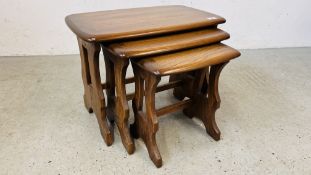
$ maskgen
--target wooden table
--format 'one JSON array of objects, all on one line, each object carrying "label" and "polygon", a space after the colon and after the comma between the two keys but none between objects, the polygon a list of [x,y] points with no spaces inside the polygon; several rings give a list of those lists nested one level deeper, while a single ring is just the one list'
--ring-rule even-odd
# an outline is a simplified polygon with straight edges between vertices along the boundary
[{"label": "wooden table", "polygon": [[[129,111],[125,84],[134,82],[134,78],[126,79],[126,71],[129,64],[129,59],[133,59],[136,57],[120,57],[113,54],[113,52],[106,52],[106,46],[114,43],[148,37],[154,37],[178,32],[198,29],[217,25],[226,22],[224,18],[210,13],[183,6],[161,6],[157,7],[153,7],[106,11],[76,14],[72,15],[66,17],[66,22],[70,29],[77,35],[80,51],[82,70],[82,75],[84,86],[84,99],[85,105],[89,112],[94,111],[98,121],[102,135],[107,145],[113,144],[113,122],[115,121],[119,130],[123,144],[129,154],[133,153],[135,149],[134,143],[130,135],[128,124]],[[99,60],[99,54],[103,47],[106,67],[106,83],[101,83]],[[107,104],[104,96],[103,89],[106,89],[107,97]],[[152,52],[142,54],[148,57],[154,53]]]}]

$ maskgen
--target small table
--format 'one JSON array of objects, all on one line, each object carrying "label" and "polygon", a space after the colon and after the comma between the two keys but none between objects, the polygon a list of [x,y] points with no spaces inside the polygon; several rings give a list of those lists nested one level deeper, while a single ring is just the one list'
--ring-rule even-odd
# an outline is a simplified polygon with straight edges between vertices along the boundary
[{"label": "small table", "polygon": [[[114,139],[113,134],[113,122],[116,121],[121,136],[122,142],[128,153],[132,154],[135,149],[134,143],[130,135],[128,124],[129,112],[128,104],[127,100],[133,96],[126,94],[126,84],[134,82],[134,78],[130,78],[126,79],[126,71],[129,64],[129,59],[134,59],[134,57],[126,57],[122,58],[113,54],[112,52],[107,52],[105,47],[113,43],[147,37],[154,37],[167,34],[198,29],[217,25],[225,22],[224,18],[210,13],[183,6],[159,6],[154,7],[127,9],[86,13],[76,14],[70,15],[66,17],[66,22],[70,29],[77,35],[80,51],[84,89],[84,103],[89,112],[94,112],[97,118],[103,138],[108,146],[112,144]],[[99,63],[99,54],[102,47],[104,51],[106,74],[106,84],[101,82]],[[106,88],[107,98],[107,106],[103,91]],[[148,54],[144,54],[144,56],[150,56],[154,52],[149,52]]]}]

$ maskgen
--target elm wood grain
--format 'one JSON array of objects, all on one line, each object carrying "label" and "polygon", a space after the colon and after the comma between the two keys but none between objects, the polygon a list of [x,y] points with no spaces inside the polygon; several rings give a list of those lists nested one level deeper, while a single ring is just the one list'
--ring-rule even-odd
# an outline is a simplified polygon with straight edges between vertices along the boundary
[{"label": "elm wood grain", "polygon": [[[124,60],[117,57],[108,51],[102,45],[102,48],[106,62],[110,68],[106,69],[106,73],[109,75],[109,79],[111,83],[107,82],[111,91],[110,95],[107,94],[109,99],[114,99],[110,101],[115,104],[112,105],[113,116],[114,120],[118,128],[121,138],[123,144],[128,153],[131,154],[135,152],[135,146],[132,138],[130,134],[128,121],[129,115],[129,109],[126,96],[126,74],[127,68],[129,64],[129,60]],[[128,84],[133,80],[128,79]],[[114,79],[114,81],[111,80]]]},{"label": "elm wood grain", "polygon": [[105,42],[114,40],[134,38],[145,36],[151,36],[168,33],[186,30],[189,30],[217,25],[225,22],[225,19],[217,15],[203,11],[184,6],[158,6],[156,7],[150,7],[104,11],[85,13],[75,14],[67,16],[65,20],[69,28],[78,36],[86,41],[95,42]]},{"label": "elm wood grain", "polygon": [[[173,94],[176,99],[181,100],[182,100],[186,97],[190,97],[190,93],[191,95],[193,93],[193,89],[192,86],[189,86],[193,83],[189,83],[187,82],[194,81],[196,75],[195,71],[190,71],[192,72],[187,72],[179,74],[170,75],[169,80],[169,82],[178,80],[182,80],[184,86],[176,87],[173,90]],[[207,92],[207,89],[209,77],[209,71],[206,71],[205,76],[203,83],[202,92]]]},{"label": "elm wood grain", "polygon": [[[198,116],[203,122],[206,127],[207,132],[214,138],[218,138],[216,137],[219,132],[218,128],[215,121],[215,109],[216,107],[214,102],[215,100],[214,98],[208,99],[208,104],[206,104],[206,94],[204,99],[196,93],[192,94],[193,99],[185,100],[175,104],[155,110],[155,98],[156,88],[158,84],[161,79],[161,75],[156,75],[152,73],[142,69],[137,65],[133,65],[136,80],[135,85],[135,95],[133,101],[133,106],[135,121],[131,126],[131,132],[134,138],[142,138],[147,148],[149,156],[157,168],[162,167],[162,159],[156,141],[156,133],[159,127],[157,117],[172,112],[174,112],[180,109],[185,109],[190,108],[194,112],[188,115]],[[206,69],[197,70],[197,79],[192,83],[195,83],[195,89],[193,92],[200,91],[202,85],[206,74],[205,73]],[[215,70],[218,73],[211,73],[212,76],[217,78],[210,78],[210,84],[218,84],[219,70],[217,66]],[[216,93],[214,88],[209,90],[209,96],[217,95],[218,91]],[[145,98],[146,112],[143,112],[143,98],[145,94]],[[206,106],[208,106],[208,110],[206,110]]]},{"label": "elm wood grain", "polygon": [[[142,39],[131,41],[120,42],[108,45],[106,48],[115,55],[124,59],[144,57],[153,55],[158,54],[162,54],[167,52],[171,52],[210,44],[224,40],[230,37],[228,33],[216,28],[209,28],[207,29],[202,29],[180,33],[161,36],[152,38]],[[191,88],[187,87],[179,87],[174,90],[174,95],[177,96],[177,89],[179,89],[180,94],[187,92],[190,92]],[[133,94],[129,94],[126,99],[130,100],[133,96]],[[179,99],[183,99],[187,94],[179,97]],[[184,86],[188,86],[190,84],[186,82]]]},{"label": "elm wood grain", "polygon": [[202,96],[205,96],[206,98],[207,94],[204,88],[207,88],[203,86],[206,84],[206,75],[207,75],[209,71],[209,67],[206,67],[206,68],[185,73],[179,74],[181,77],[186,76],[191,76],[193,79],[193,84],[196,85],[191,87],[193,88],[189,89],[187,89],[191,92],[186,95],[185,94],[183,91],[177,93],[182,93],[183,95],[188,97],[194,99],[194,101],[193,105],[183,110],[183,113],[190,118],[194,118],[193,117],[198,115],[199,112],[197,111],[201,111],[199,107],[203,107],[205,106],[201,105],[202,101],[196,97],[201,94],[204,93]]},{"label": "elm wood grain", "polygon": [[187,99],[189,100],[184,100],[168,106],[166,106],[156,110],[156,114],[158,118],[159,117],[169,113],[172,113],[177,111],[191,106],[193,102],[192,101],[191,99]]},{"label": "elm wood grain", "polygon": [[[135,119],[134,123],[131,126],[131,132],[134,138],[142,138],[147,148],[149,156],[157,168],[162,166],[162,160],[156,141],[156,133],[159,127],[157,117],[168,113],[187,108],[191,107],[193,103],[191,99],[179,102],[175,104],[161,108],[156,111],[155,104],[155,95],[157,86],[161,79],[161,75],[156,75],[151,72],[141,69],[137,64],[133,64],[135,79],[135,95],[132,103]],[[146,113],[143,112],[143,100],[145,96]]]},{"label": "elm wood grain", "polygon": [[[136,81],[135,82],[135,95],[132,104],[135,117],[135,121],[131,126],[131,132],[134,138],[142,138],[142,139],[146,145],[148,152],[149,156],[153,162],[157,167],[162,167],[162,160],[156,141],[156,133],[158,129],[158,123],[155,106],[155,98],[156,88],[161,78],[152,74],[140,73],[138,66],[134,67],[134,73]],[[145,93],[146,115],[143,111],[143,103],[144,91]]]},{"label": "elm wood grain", "polygon": [[108,56],[104,56],[105,65],[106,73],[106,83],[102,84],[102,88],[106,90],[107,101],[107,105],[106,109],[107,113],[107,116],[110,122],[114,124],[115,116],[115,87],[114,70],[114,66],[113,62],[109,59],[108,60]]},{"label": "elm wood grain", "polygon": [[[185,72],[202,68],[212,65],[228,61],[237,57],[240,56],[240,52],[226,45],[220,43],[209,46],[204,46],[197,48],[183,51],[175,53],[158,56],[150,57],[150,58],[139,61],[138,65],[147,71],[152,73],[156,75],[165,75],[174,74],[178,73]],[[191,59],[191,64],[189,64],[189,59]]]},{"label": "elm wood grain", "polygon": [[[135,122],[131,126],[131,132],[134,138],[142,138],[147,148],[149,156],[157,168],[162,167],[162,160],[156,141],[156,133],[159,127],[157,117],[182,109],[186,109],[193,106],[193,100],[191,99],[185,100],[156,110],[155,105],[155,95],[157,86],[161,79],[161,75],[157,75],[147,71],[143,69],[136,63],[133,64],[135,79],[135,95],[132,104],[135,118]],[[197,71],[203,75],[199,75],[200,79],[198,80],[203,81],[203,77],[205,76],[204,71]],[[143,98],[145,95],[145,99],[146,113],[143,112]],[[199,86],[204,83],[201,82],[193,81],[193,83],[196,83],[195,86]],[[196,88],[200,89],[199,87]]]},{"label": "elm wood grain", "polygon": [[[119,130],[122,142],[128,153],[131,154],[135,151],[135,146],[133,141],[130,136],[128,124],[129,112],[127,101],[132,99],[134,95],[132,94],[126,94],[126,84],[133,83],[134,77],[129,78],[125,78],[125,74],[130,60],[124,60],[117,56],[102,45],[104,55],[106,70],[106,83],[101,84],[102,89],[106,89],[108,103],[106,109],[107,117],[111,123],[111,124],[116,123]],[[177,80],[173,82],[159,86],[156,90],[158,92],[173,88],[181,85],[181,82]]]},{"label": "elm wood grain", "polygon": [[[168,83],[164,84],[161,85],[157,87],[156,92],[160,92],[170,89],[175,88],[181,86],[182,86],[183,82],[180,80],[175,80],[177,81],[172,81]],[[135,91],[134,93],[130,93],[126,95],[126,98],[128,101],[133,99],[135,94]]]},{"label": "elm wood grain", "polygon": [[93,111],[92,106],[91,95],[92,91],[91,86],[91,77],[89,67],[88,54],[87,49],[82,45],[83,41],[78,38],[77,37],[79,47],[81,62],[81,69],[82,77],[84,88],[84,94],[83,96],[84,100],[84,104],[89,113],[92,113]]},{"label": "elm wood grain", "polygon": [[[188,57],[188,60],[184,59],[182,63],[180,61],[181,54],[177,57],[174,57],[170,54],[162,56],[149,58],[138,61],[132,60],[135,78],[135,94],[132,103],[135,118],[135,122],[131,126],[131,132],[134,138],[142,138],[147,148],[149,156],[155,165],[158,167],[162,167],[162,160],[156,141],[155,135],[159,128],[157,117],[177,110],[182,109],[187,116],[199,118],[204,124],[207,132],[210,136],[216,140],[220,140],[220,132],[215,120],[215,113],[220,105],[220,101],[218,87],[219,78],[222,68],[229,62],[227,61],[239,56],[240,54],[237,50],[222,44],[215,44],[216,47],[208,46],[209,49],[202,49],[210,54],[203,53],[201,49],[194,49],[185,51],[183,57]],[[185,70],[177,66],[171,65],[170,70],[166,67],[166,71],[162,71],[162,66],[167,66],[164,62],[163,57],[167,59],[168,63],[178,62],[176,64],[182,64],[182,66],[187,67],[188,75],[193,77],[191,89],[188,95],[191,100],[185,100],[175,104],[156,110],[155,105],[155,95],[158,83],[160,82],[162,76],[179,73],[183,73],[183,78],[186,77]],[[194,57],[201,64],[206,66],[204,67],[200,66],[191,59],[189,59]],[[143,112],[144,96],[145,96],[146,113]],[[200,54],[195,54],[196,51]],[[159,64],[159,60],[162,62]]]},{"label": "elm wood grain", "polygon": [[211,66],[211,67],[208,86],[208,97],[206,101],[206,95],[205,97],[204,95],[205,99],[201,104],[204,106],[200,108],[202,111],[201,115],[199,116],[203,122],[206,128],[207,133],[211,136],[216,140],[220,140],[220,134],[221,134],[215,120],[215,114],[216,110],[220,107],[221,99],[220,99],[218,86],[219,82],[219,77],[221,72],[224,67],[228,62],[225,62],[220,64]]},{"label": "elm wood grain", "polygon": [[[201,84],[201,87],[197,86],[198,88],[194,90],[194,101],[193,105],[188,108],[184,109],[184,114],[191,118],[195,117],[201,120],[205,126],[207,133],[216,141],[220,140],[221,133],[217,125],[215,118],[215,114],[216,110],[220,107],[221,100],[219,95],[219,91],[218,87],[220,74],[222,70],[229,62],[225,62],[216,65],[212,65],[210,69],[208,74],[202,74],[199,81],[204,83],[206,81],[206,75],[208,75],[208,85]],[[205,80],[202,81],[202,77]]]},{"label": "elm wood grain", "polygon": [[103,92],[99,70],[99,59],[100,45],[96,43],[92,43],[86,42],[79,38],[78,37],[78,42],[80,50],[81,61],[82,69],[82,75],[84,87],[84,99],[85,105],[89,112],[94,111],[100,128],[101,134],[106,144],[109,146],[113,143],[114,138],[113,137],[113,127],[107,119],[106,117],[105,102],[105,98]]},{"label": "elm wood grain", "polygon": [[[100,51],[99,44],[95,43],[90,43],[78,38],[81,58],[82,74],[84,89],[84,99],[85,105],[88,111],[92,113],[95,108],[95,114],[98,120],[102,136],[103,136],[104,140],[109,147],[113,142],[113,124],[117,119],[117,123],[124,146],[130,155],[136,150],[133,142],[129,135],[127,124],[124,120],[128,120],[128,106],[124,99],[125,87],[121,87],[125,84],[132,83],[134,82],[134,77],[126,79],[125,78],[126,67],[128,66],[128,62],[124,64],[122,59],[121,62],[115,61],[110,61],[112,60],[110,53],[104,53],[106,72],[106,83],[104,83],[99,86],[100,82],[99,65],[99,53]],[[182,85],[180,81],[176,81],[162,85],[157,88],[157,92],[163,91],[172,88]],[[120,76],[125,77],[118,84],[118,95],[115,94],[116,83],[115,82]],[[105,106],[105,99],[102,91],[106,88],[107,98],[107,106]],[[115,77],[117,70],[121,70],[121,76],[120,74]],[[130,100],[128,96],[127,94],[125,100]],[[115,106],[121,103],[122,104],[117,107]]]},{"label": "elm wood grain", "polygon": [[211,28],[207,29],[203,29],[187,32],[162,36],[145,39],[141,39],[132,41],[128,41],[115,43],[106,47],[109,49],[120,57],[125,59],[143,57],[170,52],[206,45],[222,41],[229,38],[230,36],[228,33],[216,28]]},{"label": "elm wood grain", "polygon": [[[212,15],[201,22],[191,19],[193,23],[184,23],[186,18],[177,20],[173,18],[180,18],[181,14],[175,16],[171,16],[174,23],[172,27],[170,22],[165,23],[163,19],[154,19],[155,24],[148,23],[147,27],[143,24],[142,26],[136,25],[132,31],[122,33],[114,28],[107,33],[107,36],[111,34],[112,38],[107,37],[106,40],[96,40],[96,38],[83,38],[84,33],[76,32],[77,36],[85,40],[81,45],[85,45],[81,52],[81,59],[82,57],[82,52],[87,53],[88,58],[84,59],[84,69],[85,95],[84,96],[86,108],[91,112],[94,110],[100,126],[101,132],[107,145],[113,144],[113,122],[117,123],[123,143],[129,154],[131,154],[135,149],[134,145],[130,138],[127,125],[128,115],[128,108],[125,89],[125,71],[128,65],[128,61],[123,62],[117,61],[105,60],[108,65],[113,65],[113,67],[108,66],[108,72],[106,75],[107,83],[102,85],[100,81],[98,61],[99,50],[98,47],[99,43],[106,44],[112,40],[125,39],[134,39],[138,37],[147,37],[162,34],[166,34],[192,30],[195,29],[211,27],[215,27],[219,24],[225,22],[224,19],[215,15]],[[82,30],[87,29],[86,31],[91,28],[96,30],[97,29],[101,29],[91,24],[81,28]],[[66,21],[69,26],[75,27],[75,22],[71,21],[72,17],[67,17]],[[103,95],[103,88],[106,89],[108,103],[105,111],[105,99]],[[119,71],[118,78],[112,76],[113,74]],[[136,22],[137,17],[131,18]],[[124,25],[128,25],[130,30],[130,24],[123,23]],[[103,25],[101,26],[108,29],[107,25]],[[122,30],[126,28],[125,26],[119,28]],[[207,13],[201,11],[202,15]],[[92,19],[87,22],[94,22]],[[102,23],[102,21],[97,21],[97,23]],[[185,15],[184,11],[180,13]],[[131,16],[131,14],[126,14],[127,16]]]},{"label": "elm wood grain", "polygon": [[160,92],[170,89],[180,86],[182,86],[182,83],[184,83],[180,80],[175,80],[177,81],[172,81],[166,84],[161,85],[157,87],[156,92]]}]

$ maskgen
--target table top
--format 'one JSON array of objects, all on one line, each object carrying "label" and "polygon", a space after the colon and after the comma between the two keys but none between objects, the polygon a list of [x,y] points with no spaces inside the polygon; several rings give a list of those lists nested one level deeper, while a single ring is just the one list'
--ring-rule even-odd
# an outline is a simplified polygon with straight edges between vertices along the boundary
[{"label": "table top", "polygon": [[176,33],[168,35],[163,35],[155,37],[144,39],[139,39],[128,41],[114,43],[107,46],[110,51],[122,58],[127,59],[134,58],[143,57],[161,54],[169,52],[177,51],[210,44],[219,42],[229,38],[230,36],[229,34],[219,29],[215,28],[205,28],[198,30],[193,30],[188,32]]},{"label": "table top", "polygon": [[150,36],[160,34],[206,27],[224,23],[225,19],[217,15],[185,6],[173,5],[171,6],[162,6],[126,9],[104,11],[85,13],[75,14],[67,16],[65,20],[70,29],[79,37],[87,41],[100,42],[141,37],[144,36]]},{"label": "table top", "polygon": [[[224,44],[218,43],[220,44],[215,44],[211,45],[183,51],[170,54],[163,55],[151,57],[146,59],[143,59],[137,63],[141,67],[149,72],[153,73],[157,75],[166,75],[190,71],[195,70],[209,66],[229,61],[235,58],[240,56],[240,52]],[[191,62],[188,62],[190,58]]]}]

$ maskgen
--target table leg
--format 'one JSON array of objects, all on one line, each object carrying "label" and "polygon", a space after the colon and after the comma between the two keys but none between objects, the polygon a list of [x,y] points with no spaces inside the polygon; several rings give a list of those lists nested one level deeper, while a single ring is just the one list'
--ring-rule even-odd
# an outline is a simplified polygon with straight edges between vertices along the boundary
[{"label": "table leg", "polygon": [[102,136],[106,144],[109,146],[113,143],[113,132],[111,132],[112,128],[113,128],[110,124],[106,117],[105,104],[105,99],[102,88],[100,74],[99,65],[99,61],[100,45],[97,43],[90,43],[78,38],[79,45],[81,53],[82,67],[82,74],[85,91],[84,98],[86,107],[90,111],[94,111],[97,118]]},{"label": "table leg", "polygon": [[192,106],[183,110],[184,114],[191,118],[196,117],[202,121],[206,129],[206,132],[215,140],[220,140],[220,131],[217,125],[215,118],[215,114],[216,110],[220,107],[220,103],[221,101],[219,95],[218,87],[219,77],[221,72],[223,68],[228,62],[210,66],[210,70],[207,69],[195,72],[195,77],[192,95],[191,95],[194,100],[194,102]]},{"label": "table leg", "polygon": [[[129,154],[132,154],[135,150],[135,146],[132,138],[130,134],[128,121],[129,117],[129,109],[127,100],[126,95],[126,72],[129,64],[129,60],[118,57],[113,54],[102,45],[103,53],[104,51],[104,56],[106,61],[107,81],[106,85],[108,89],[107,90],[107,94],[109,99],[113,99],[113,104],[114,102],[113,108],[114,116],[114,120],[118,128],[121,138],[123,144]],[[108,111],[110,110],[112,109],[108,109]]]},{"label": "table leg", "polygon": [[115,98],[116,100],[115,93],[115,87],[114,70],[114,65],[112,61],[107,57],[109,57],[108,55],[104,53],[105,66],[106,70],[106,85],[107,103],[108,103],[107,106],[106,110],[107,112],[107,116],[110,122],[113,123],[116,117],[115,116]]},{"label": "table leg", "polygon": [[214,139],[216,140],[220,140],[220,131],[215,120],[215,114],[216,110],[220,107],[221,100],[219,94],[218,86],[220,73],[224,67],[228,62],[224,62],[226,63],[223,63],[211,66],[209,77],[208,89],[207,90],[208,96],[207,100],[204,100],[203,106],[201,110],[202,110],[202,115],[201,117],[206,128],[207,133]]},{"label": "table leg", "polygon": [[[158,167],[162,167],[162,160],[156,141],[156,134],[159,128],[158,123],[155,106],[155,95],[157,86],[161,78],[150,74],[144,74],[140,71],[138,67],[134,67],[135,83],[135,95],[133,101],[133,108],[135,116],[135,121],[131,128],[132,133],[135,138],[142,138],[147,148],[149,156],[154,163]],[[145,94],[145,99],[146,113],[143,112],[143,102],[144,92]]]},{"label": "table leg", "polygon": [[122,141],[124,146],[129,154],[131,154],[135,151],[135,146],[132,138],[129,131],[129,126],[128,122],[129,114],[129,110],[128,103],[126,97],[126,89],[125,85],[126,71],[129,64],[129,60],[121,59],[115,59],[114,66],[115,83],[117,96],[116,97],[116,114],[117,116],[116,123],[119,130]]},{"label": "table leg", "polygon": [[189,108],[183,110],[185,114],[190,117],[196,117],[202,121],[205,127],[207,133],[215,140],[220,140],[220,131],[218,127],[215,119],[215,115],[216,111],[220,106],[220,100],[218,88],[219,77],[222,69],[229,62],[224,62],[226,63],[222,63],[215,65],[211,66],[209,71],[202,72],[201,76],[196,76],[197,80],[199,77],[201,83],[194,83],[199,85],[194,88],[196,92],[193,97],[194,101],[193,105]]},{"label": "table leg", "polygon": [[84,100],[84,104],[89,113],[92,113],[93,111],[92,107],[91,106],[91,79],[89,67],[88,56],[87,49],[82,45],[83,41],[82,40],[78,38],[79,49],[80,51],[81,63],[82,77],[84,88],[84,96],[83,94]]}]

